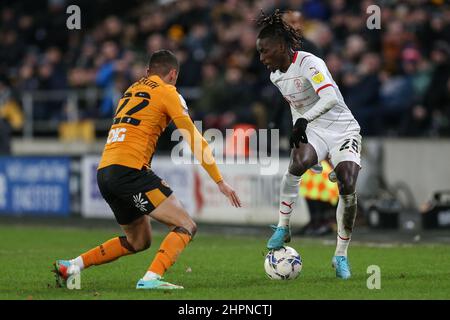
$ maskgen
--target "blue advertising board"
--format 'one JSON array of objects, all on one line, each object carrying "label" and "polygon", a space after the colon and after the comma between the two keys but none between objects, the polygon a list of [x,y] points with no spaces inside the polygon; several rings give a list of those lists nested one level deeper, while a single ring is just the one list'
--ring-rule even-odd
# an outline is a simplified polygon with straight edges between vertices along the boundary
[{"label": "blue advertising board", "polygon": [[70,173],[70,159],[66,157],[0,157],[0,215],[50,215],[67,216],[70,212],[70,191],[69,187]]}]

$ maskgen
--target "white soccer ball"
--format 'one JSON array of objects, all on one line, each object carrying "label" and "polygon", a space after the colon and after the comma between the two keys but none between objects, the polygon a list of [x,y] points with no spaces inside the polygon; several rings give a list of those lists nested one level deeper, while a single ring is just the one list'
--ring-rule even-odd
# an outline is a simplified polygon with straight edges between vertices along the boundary
[{"label": "white soccer ball", "polygon": [[277,280],[291,280],[296,279],[299,275],[302,269],[302,259],[299,253],[291,247],[285,246],[277,250],[270,250],[265,258],[264,265],[265,270],[266,274],[270,279]]}]

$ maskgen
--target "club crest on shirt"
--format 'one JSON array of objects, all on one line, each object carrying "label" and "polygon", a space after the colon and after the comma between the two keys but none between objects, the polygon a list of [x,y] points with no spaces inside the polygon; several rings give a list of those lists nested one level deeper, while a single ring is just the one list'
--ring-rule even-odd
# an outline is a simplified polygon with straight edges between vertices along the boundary
[{"label": "club crest on shirt", "polygon": [[309,69],[313,72],[312,75],[311,79],[316,83],[318,84],[324,81],[324,75],[314,67],[310,67]]}]

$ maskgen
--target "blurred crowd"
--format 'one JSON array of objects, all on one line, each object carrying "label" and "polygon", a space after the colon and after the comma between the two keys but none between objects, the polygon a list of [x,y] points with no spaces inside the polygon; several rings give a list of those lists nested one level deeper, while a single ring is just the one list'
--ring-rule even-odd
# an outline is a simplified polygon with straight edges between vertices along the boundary
[{"label": "blurred crowd", "polygon": [[[21,107],[23,93],[35,90],[57,90],[98,88],[102,94],[97,104],[80,103],[80,117],[86,119],[110,119],[120,96],[130,84],[145,75],[147,61],[150,54],[158,49],[165,48],[172,50],[181,61],[181,71],[177,86],[188,102],[193,120],[203,120],[203,130],[212,127],[224,130],[242,123],[253,125],[257,128],[280,128],[282,136],[290,133],[291,117],[289,109],[277,90],[270,82],[268,72],[260,62],[255,46],[258,30],[254,23],[261,10],[269,14],[276,8],[297,12],[286,17],[293,26],[300,29],[309,47],[312,43],[316,53],[324,59],[343,94],[346,102],[360,123],[364,135],[387,136],[450,136],[450,44],[450,6],[443,0],[375,1],[325,0],[246,1],[240,0],[210,1],[206,0],[114,1],[87,1],[46,0],[26,1],[2,0],[0,4],[0,107],[12,99]],[[62,101],[40,101],[35,104],[33,117],[38,120],[66,120],[68,107]],[[81,9],[81,30],[68,30],[66,7],[76,3]],[[365,11],[373,3],[381,8],[381,29],[367,29],[366,21],[371,14]]]}]

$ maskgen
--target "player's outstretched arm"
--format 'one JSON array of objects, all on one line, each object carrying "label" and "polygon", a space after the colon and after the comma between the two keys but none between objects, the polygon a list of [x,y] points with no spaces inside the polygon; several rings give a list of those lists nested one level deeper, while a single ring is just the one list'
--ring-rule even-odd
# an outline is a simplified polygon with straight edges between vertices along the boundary
[{"label": "player's outstretched arm", "polygon": [[236,193],[224,180],[221,181],[217,183],[219,189],[229,200],[233,207],[241,207],[241,201],[240,199]]},{"label": "player's outstretched arm", "polygon": [[318,96],[319,94],[319,99],[313,107],[305,113],[303,115],[303,119],[304,117],[309,123],[329,111],[334,105],[338,104],[338,100],[335,92],[333,88],[330,86],[319,91]]},{"label": "player's outstretched arm", "polygon": [[235,207],[241,207],[241,202],[235,191],[225,182],[217,166],[211,151],[207,142],[198,131],[189,116],[182,116],[173,120],[178,129],[182,129],[181,132],[184,138],[190,146],[192,151],[203,167],[214,181],[216,182],[221,193],[225,195],[229,199],[231,204]]},{"label": "player's outstretched arm", "polygon": [[188,114],[186,104],[183,98],[174,91],[168,93],[165,97],[167,101],[166,108],[167,113],[174,122],[189,145],[193,153],[198,160],[209,175],[217,184],[220,191],[229,199],[231,204],[236,207],[241,207],[241,202],[235,191],[224,181],[207,142],[197,129]]}]

